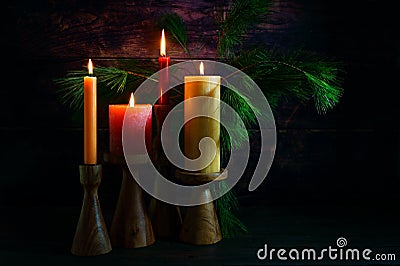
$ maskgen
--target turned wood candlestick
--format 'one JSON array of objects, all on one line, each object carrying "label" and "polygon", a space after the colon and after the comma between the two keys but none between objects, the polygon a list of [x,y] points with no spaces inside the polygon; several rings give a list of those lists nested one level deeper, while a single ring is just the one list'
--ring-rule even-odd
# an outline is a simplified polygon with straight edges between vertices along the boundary
[{"label": "turned wood candlestick", "polygon": [[[177,239],[182,225],[182,220],[179,206],[174,205],[164,202],[152,197],[150,200],[150,204],[149,211],[155,235],[160,238],[164,238]],[[156,121],[156,134],[154,138],[153,145],[155,151],[154,156],[154,160],[158,170],[163,176],[170,181],[174,181],[174,171],[172,166],[165,154],[161,142],[161,129],[166,117],[173,107],[168,104],[154,104],[154,113]],[[163,143],[166,149],[172,144],[168,143]],[[154,186],[154,192],[159,188],[157,182]]]},{"label": "turned wood candlestick", "polygon": [[[212,200],[210,189],[206,188],[201,196],[201,200],[209,203],[202,204],[200,205],[187,207],[186,213],[183,221],[183,225],[179,237],[182,242],[197,245],[204,245],[218,243],[222,238],[222,236],[218,219]],[[180,170],[176,170],[176,179],[186,185],[200,185],[205,184],[214,180],[223,180],[227,178],[227,172],[225,171],[210,173],[206,173],[188,172]]]},{"label": "turned wood candlestick", "polygon": [[159,238],[174,239],[178,239],[179,233],[181,229],[182,225],[182,219],[180,210],[179,206],[173,205],[159,200],[151,197],[150,202],[149,212],[152,223],[155,236]]},{"label": "turned wood candlestick", "polygon": [[97,190],[101,182],[102,174],[102,166],[98,164],[96,165],[79,165],[80,178],[80,182],[83,187],[84,191],[83,205],[82,206],[80,215],[71,250],[72,254],[80,256],[91,256],[103,254],[110,252],[112,249],[108,233],[103,217],[99,202]]},{"label": "turned wood candlestick", "polygon": [[[122,173],[122,179],[120,191],[115,211],[112,222],[110,234],[111,242],[114,247],[133,248],[145,247],[154,243],[155,239],[152,226],[143,197],[142,188],[137,183],[130,171],[123,157],[110,156],[105,156],[105,160],[121,167]],[[139,169],[134,174],[139,176]],[[138,158],[141,160],[144,158]]]}]

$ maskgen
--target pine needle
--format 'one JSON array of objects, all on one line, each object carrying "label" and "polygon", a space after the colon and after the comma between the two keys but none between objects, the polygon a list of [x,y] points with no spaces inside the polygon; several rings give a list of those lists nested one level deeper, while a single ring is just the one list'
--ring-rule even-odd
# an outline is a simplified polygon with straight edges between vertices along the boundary
[{"label": "pine needle", "polygon": [[184,23],[182,18],[177,14],[176,13],[168,12],[169,13],[164,13],[161,17],[159,24],[161,28],[163,28],[168,32],[172,34],[172,40],[176,41],[184,50],[186,54],[187,53],[190,57],[190,52],[187,45],[187,34],[186,27]]},{"label": "pine needle", "polygon": [[221,17],[217,20],[221,21],[219,28],[219,38],[217,46],[217,54],[222,58],[231,58],[235,56],[236,52],[240,50],[243,38],[248,31],[254,25],[262,21],[262,20],[269,10],[272,1],[268,0],[236,0],[231,2],[231,6],[227,12],[222,11],[220,14]]},{"label": "pine needle", "polygon": [[[140,71],[143,73],[124,70],[112,67],[105,67],[97,65],[93,73],[97,78],[97,86],[99,98],[104,98],[109,99],[122,94],[129,89],[136,88],[138,84],[147,78],[150,73],[144,69],[133,66],[132,68]],[[82,70],[74,70],[70,71],[63,77],[54,79],[55,86],[59,87],[58,94],[61,102],[74,110],[80,110],[83,106],[84,89],[83,84],[84,77],[88,75],[86,67]],[[130,84],[134,82],[134,85]]]},{"label": "pine needle", "polygon": [[242,233],[247,233],[247,229],[246,227],[237,216],[237,212],[239,211],[239,203],[237,197],[232,189],[228,191],[228,186],[225,181],[221,181],[216,183],[214,189],[218,190],[219,193],[227,191],[223,196],[214,201],[218,217],[220,224],[222,236],[225,238],[232,238]]},{"label": "pine needle", "polygon": [[273,50],[255,49],[250,51],[241,53],[232,60],[231,64],[241,69],[255,81],[263,92],[268,100],[270,105],[273,109],[278,109],[279,98],[286,97],[292,98],[299,102],[304,104],[310,99],[314,99],[316,111],[322,115],[337,105],[343,93],[342,83],[343,83],[342,70],[343,66],[341,62],[336,60],[328,59],[318,54],[299,50],[283,53],[279,53]]}]

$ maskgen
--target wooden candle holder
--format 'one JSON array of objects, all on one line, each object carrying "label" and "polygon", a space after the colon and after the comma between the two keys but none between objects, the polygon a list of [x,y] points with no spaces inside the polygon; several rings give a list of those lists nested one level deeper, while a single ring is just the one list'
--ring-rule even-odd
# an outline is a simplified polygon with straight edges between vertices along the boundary
[{"label": "wooden candle holder", "polygon": [[84,190],[84,194],[83,203],[71,250],[72,254],[80,256],[92,256],[105,254],[111,251],[112,249],[108,233],[103,217],[98,198],[97,190],[101,182],[102,174],[102,167],[99,163],[95,165],[79,165],[80,178],[80,182]]},{"label": "wooden candle holder", "polygon": [[[193,206],[187,208],[179,238],[182,242],[197,245],[205,245],[217,243],[222,239],[222,236],[218,219],[211,196],[211,193],[209,189],[205,189],[202,196],[204,201],[209,201],[209,203]],[[185,185],[200,185],[205,184],[214,180],[223,180],[227,178],[227,172],[222,170],[221,172],[209,173],[186,172],[181,170],[176,170],[176,178]]]},{"label": "wooden candle holder", "polygon": [[[141,187],[137,183],[130,171],[123,157],[119,157],[106,155],[104,160],[122,167],[122,182],[115,212],[113,218],[110,232],[111,242],[114,247],[133,248],[138,248],[147,246],[153,244],[155,241],[152,225],[146,208]],[[138,170],[135,175],[139,174]],[[138,159],[143,160],[143,157]]]},{"label": "wooden candle holder", "polygon": [[[150,200],[150,204],[149,211],[155,235],[160,238],[177,239],[182,225],[182,219],[179,206],[174,205],[164,202],[152,197]],[[155,152],[153,157],[158,169],[163,176],[170,181],[174,181],[174,172],[170,163],[163,150],[161,143],[161,128],[166,117],[173,107],[168,104],[154,104],[154,111],[156,122],[156,134],[154,138],[153,145]],[[159,189],[156,182],[154,189],[155,190]]]},{"label": "wooden candle holder", "polygon": [[150,200],[150,204],[149,211],[152,223],[155,236],[159,238],[170,239],[178,239],[179,233],[181,229],[182,225],[182,219],[180,210],[179,206],[174,205],[164,202],[152,197]]}]

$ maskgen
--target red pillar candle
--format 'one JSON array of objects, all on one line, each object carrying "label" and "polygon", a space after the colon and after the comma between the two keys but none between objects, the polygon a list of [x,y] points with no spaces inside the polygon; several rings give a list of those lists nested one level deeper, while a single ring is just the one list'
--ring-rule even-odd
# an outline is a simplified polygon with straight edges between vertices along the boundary
[{"label": "red pillar candle", "polygon": [[157,104],[168,104],[169,100],[167,96],[164,92],[165,92],[169,85],[169,74],[168,67],[170,64],[170,57],[166,55],[166,44],[164,30],[163,28],[162,32],[160,50],[160,57],[158,58],[159,66],[159,70],[166,68],[163,72],[160,72],[159,79],[159,98],[157,102]]},{"label": "red pillar candle", "polygon": [[97,164],[97,78],[93,76],[93,64],[90,58],[88,64],[88,69],[89,75],[84,77],[84,164]]},{"label": "red pillar candle", "polygon": [[[147,150],[135,150],[135,153],[139,154],[143,154],[147,152],[151,153],[152,139],[152,106],[149,104],[135,104],[133,94],[132,92],[129,104],[119,104],[109,105],[109,143],[110,155],[115,156],[123,156],[124,152],[122,144],[122,129],[125,122],[126,132],[128,137],[135,137],[140,136],[145,137],[145,141]],[[144,130],[145,135],[141,134]]]},{"label": "red pillar candle", "polygon": [[123,156],[122,139],[122,127],[125,113],[127,106],[126,104],[115,104],[113,105],[109,105],[109,143],[110,155],[117,156]]}]

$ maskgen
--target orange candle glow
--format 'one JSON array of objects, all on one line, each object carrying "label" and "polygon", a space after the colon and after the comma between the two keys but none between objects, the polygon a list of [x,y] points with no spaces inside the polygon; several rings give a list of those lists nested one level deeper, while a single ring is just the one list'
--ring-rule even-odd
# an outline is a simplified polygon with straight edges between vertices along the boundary
[{"label": "orange candle glow", "polygon": [[88,69],[89,75],[84,77],[84,164],[97,164],[97,78],[93,76],[93,64],[90,58],[88,64]]}]

